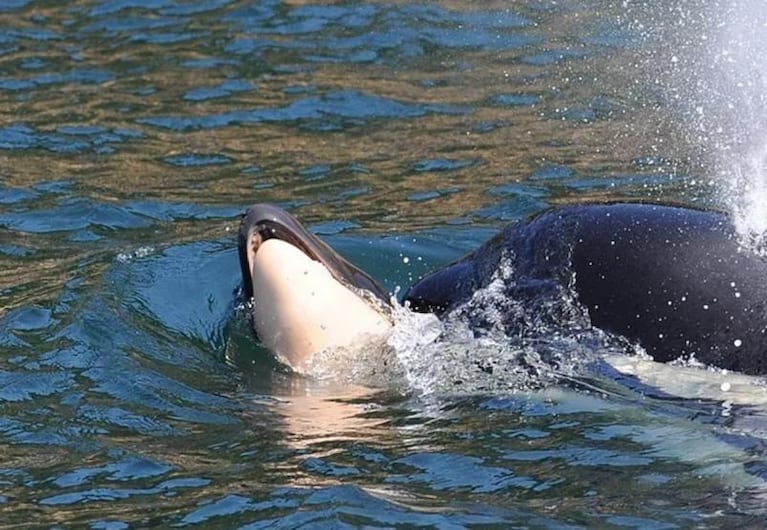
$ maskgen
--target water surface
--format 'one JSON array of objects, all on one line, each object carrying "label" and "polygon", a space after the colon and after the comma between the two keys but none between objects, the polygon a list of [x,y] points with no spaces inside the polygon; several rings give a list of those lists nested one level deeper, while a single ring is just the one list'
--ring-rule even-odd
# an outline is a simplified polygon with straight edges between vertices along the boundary
[{"label": "water surface", "polygon": [[409,385],[381,389],[301,379],[280,366],[253,340],[234,295],[239,281],[234,236],[240,212],[253,201],[282,204],[393,292],[478,245],[505,224],[557,203],[634,198],[722,205],[716,162],[698,155],[712,144],[689,132],[688,107],[676,104],[668,71],[679,45],[691,51],[719,6],[714,1],[638,6],[604,0],[492,2],[366,2],[117,0],[57,3],[16,0],[0,5],[0,442],[0,519],[5,526],[281,528],[373,527],[478,528],[686,528],[759,527],[763,518],[765,411],[757,406],[678,398],[597,371],[553,384],[517,385],[491,373],[486,390],[458,388],[429,391],[415,373]]}]

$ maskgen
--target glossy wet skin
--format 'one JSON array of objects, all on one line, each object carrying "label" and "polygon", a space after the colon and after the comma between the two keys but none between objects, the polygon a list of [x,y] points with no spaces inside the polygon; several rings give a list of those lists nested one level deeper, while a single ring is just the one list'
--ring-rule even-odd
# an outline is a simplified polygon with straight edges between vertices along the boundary
[{"label": "glossy wet skin", "polygon": [[624,337],[643,347],[655,360],[664,362],[691,356],[706,364],[750,374],[767,374],[767,260],[741,246],[730,219],[722,213],[661,205],[616,203],[569,206],[551,210],[507,228],[468,256],[427,276],[410,288],[405,297],[413,309],[446,313],[467,301],[475,291],[487,285],[505,255],[512,256],[513,276],[507,285],[506,295],[517,300],[530,299],[530,310],[535,310],[536,291],[555,288],[575,294],[578,303],[587,309],[591,325]]},{"label": "glossy wet skin", "polygon": [[254,330],[263,344],[294,369],[304,370],[314,353],[330,348],[355,348],[372,339],[382,340],[392,326],[386,312],[389,303],[387,294],[370,276],[346,260],[306,229],[294,218],[282,209],[269,205],[254,205],[244,214],[239,233],[239,252],[245,296],[253,299],[252,323]]},{"label": "glossy wet skin", "polygon": [[[669,206],[618,203],[579,205],[554,209],[509,227],[463,259],[425,277],[409,289],[405,299],[414,310],[446,313],[457,307],[490,282],[505,255],[512,255],[514,273],[505,296],[527,304],[533,313],[545,289],[560,297],[572,292],[594,326],[626,338],[644,348],[656,360],[664,362],[691,356],[706,364],[750,374],[767,374],[767,260],[741,247],[729,218],[721,213]],[[240,253],[246,294],[254,298],[254,327],[264,344],[295,367],[300,367],[311,354],[323,348],[351,345],[361,333],[380,337],[390,324],[359,291],[385,302],[385,294],[367,274],[347,262],[285,212],[274,207],[257,205],[249,210],[240,230]]]}]

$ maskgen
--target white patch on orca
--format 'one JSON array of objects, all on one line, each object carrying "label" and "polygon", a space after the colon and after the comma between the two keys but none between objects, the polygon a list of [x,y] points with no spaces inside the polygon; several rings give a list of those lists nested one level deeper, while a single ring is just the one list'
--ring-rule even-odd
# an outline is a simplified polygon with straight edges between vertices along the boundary
[{"label": "white patch on orca", "polygon": [[767,406],[767,381],[762,377],[745,375],[724,370],[707,367],[695,362],[660,363],[641,355],[633,356],[612,354],[603,356],[605,360],[619,372],[637,377],[641,382],[665,393],[687,399],[702,399],[742,405]]},{"label": "white patch on orca", "polygon": [[296,371],[305,371],[312,356],[324,350],[348,349],[353,350],[366,347],[370,337],[377,337],[380,343],[390,331],[391,325],[386,315],[361,293],[337,281],[324,265],[308,257],[305,253],[289,243],[276,239],[268,239],[260,244],[254,256],[249,256],[253,287],[253,324],[263,344]]}]

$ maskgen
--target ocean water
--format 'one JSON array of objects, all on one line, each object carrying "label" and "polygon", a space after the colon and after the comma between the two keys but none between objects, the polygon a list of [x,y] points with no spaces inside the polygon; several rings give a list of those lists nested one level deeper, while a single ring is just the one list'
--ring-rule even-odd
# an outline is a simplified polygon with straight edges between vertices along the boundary
[{"label": "ocean water", "polygon": [[[321,380],[293,375],[254,340],[236,293],[239,281],[235,236],[240,214],[253,202],[279,203],[394,293],[480,244],[506,224],[560,203],[622,199],[662,201],[729,209],[741,222],[745,242],[761,244],[763,156],[762,31],[767,18],[759,2],[571,0],[371,2],[113,0],[58,2],[5,0],[0,12],[0,528],[167,528],[763,528],[767,519],[765,382],[686,366],[671,372],[610,350],[598,335],[572,337],[552,332],[526,344],[474,339],[459,328],[438,342],[439,323],[403,313],[397,318],[397,370],[380,372],[373,354],[337,368],[338,377]],[[569,355],[567,373],[515,369],[508,359],[545,352]]]}]

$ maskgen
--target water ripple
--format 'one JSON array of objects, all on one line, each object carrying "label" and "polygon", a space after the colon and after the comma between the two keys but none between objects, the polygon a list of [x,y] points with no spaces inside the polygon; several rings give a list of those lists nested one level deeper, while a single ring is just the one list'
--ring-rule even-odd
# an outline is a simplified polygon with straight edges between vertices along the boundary
[{"label": "water ripple", "polygon": [[416,172],[434,172],[451,171],[461,169],[479,164],[479,161],[475,159],[457,159],[437,158],[435,159],[431,159],[418,161],[413,165],[412,170]]},{"label": "water ripple", "polygon": [[254,511],[264,511],[278,509],[289,509],[298,507],[298,503],[293,500],[288,500],[278,499],[259,502],[236,494],[231,494],[214,501],[209,502],[183,517],[180,524],[184,525],[204,523],[212,519],[229,515],[239,515]]},{"label": "water ripple", "polygon": [[55,206],[42,210],[18,210],[0,213],[0,226],[19,231],[33,233],[43,233],[80,230],[92,227],[101,227],[109,229],[133,229],[149,226],[150,222],[146,219],[133,214],[118,206],[103,204],[81,198],[64,198]]},{"label": "water ripple", "polygon": [[53,480],[54,485],[63,488],[81,486],[93,481],[94,478],[102,476],[111,481],[125,481],[157,477],[168,473],[174,469],[171,465],[141,456],[129,456],[129,457],[101,466],[80,468],[67,472]]},{"label": "water ripple", "polygon": [[[741,526],[764,499],[763,416],[716,403],[705,407],[596,389],[529,394],[424,398],[377,392],[344,399],[314,381],[291,374],[254,340],[245,310],[238,306],[237,219],[247,203],[268,201],[291,206],[308,227],[393,290],[475,248],[505,222],[538,212],[554,202],[646,196],[652,190],[682,189],[693,203],[699,196],[677,161],[696,161],[675,133],[672,113],[661,92],[670,55],[652,62],[639,32],[674,28],[682,1],[623,4],[606,0],[411,3],[200,0],[97,0],[65,3],[8,0],[0,4],[0,94],[6,118],[0,130],[0,405],[0,482],[3,525],[110,528],[187,526],[236,527],[464,527]],[[700,36],[683,26],[679,40]],[[427,358],[432,367],[451,352]]]},{"label": "water ripple", "polygon": [[423,471],[406,477],[391,477],[391,482],[427,482],[432,489],[439,490],[467,490],[477,493],[485,493],[497,491],[509,487],[533,488],[539,482],[532,478],[515,476],[513,472],[504,468],[485,466],[480,458],[451,454],[422,453],[410,455],[396,462],[417,468]]},{"label": "water ripple", "polygon": [[199,87],[186,92],[184,99],[190,101],[205,101],[215,99],[228,97],[235,93],[252,91],[256,88],[250,81],[233,79],[224,82],[217,86],[205,87]]},{"label": "water ripple", "polygon": [[91,405],[80,405],[77,410],[77,418],[85,424],[92,425],[106,425],[133,433],[137,433],[152,436],[167,436],[184,434],[184,430],[175,427],[165,422],[150,417],[146,415],[137,414],[118,407],[103,407]]},{"label": "water ripple", "polygon": [[233,219],[243,212],[243,208],[238,206],[206,206],[188,203],[178,203],[162,201],[130,201],[123,203],[123,208],[128,212],[159,221],[200,220],[223,219]]},{"label": "water ripple", "polygon": [[[494,11],[463,11],[446,9],[435,5],[407,4],[400,6],[383,6],[368,4],[322,6],[310,5],[296,7],[284,14],[272,11],[273,7],[268,4],[257,9],[251,8],[236,11],[225,17],[226,21],[240,23],[245,32],[259,34],[256,38],[239,38],[227,49],[232,53],[257,53],[272,48],[310,51],[303,59],[354,62],[364,62],[418,57],[426,54],[428,48],[474,48],[490,50],[508,50],[533,45],[543,40],[539,36],[521,31],[531,27],[533,22],[512,10]],[[293,37],[290,41],[279,38],[288,35]],[[274,38],[267,39],[262,36],[271,34]]]},{"label": "water ripple", "polygon": [[1,6],[0,4],[0,12],[9,12],[20,9],[27,6],[31,0],[5,0]]},{"label": "water ripple", "polygon": [[17,402],[30,400],[36,397],[42,397],[62,392],[72,387],[75,381],[71,374],[58,372],[44,373],[26,373],[12,372],[0,370],[0,402]]},{"label": "water ripple", "polygon": [[181,167],[196,167],[218,165],[229,164],[233,162],[233,160],[226,156],[218,154],[208,154],[191,153],[187,154],[181,154],[164,157],[163,161],[171,165]]},{"label": "water ripple", "polygon": [[105,70],[93,69],[78,69],[65,73],[45,73],[29,78],[0,78],[0,90],[15,91],[27,91],[46,87],[50,85],[60,85],[81,84],[85,85],[94,84],[104,84],[114,79],[114,73]]},{"label": "water ripple", "polygon": [[65,493],[54,495],[41,499],[39,503],[45,506],[60,506],[76,504],[84,504],[94,502],[104,502],[122,500],[137,496],[167,495],[183,489],[192,488],[198,488],[206,486],[210,481],[206,479],[197,479],[195,480],[174,480],[166,481],[154,487],[146,488],[120,488],[98,487],[82,491]]},{"label": "water ripple", "polygon": [[[441,528],[458,528],[487,525],[501,525],[505,520],[503,516],[512,516],[504,510],[490,510],[480,503],[460,504],[453,506],[440,505],[437,510],[429,506],[409,505],[405,500],[393,495],[391,499],[386,498],[385,492],[371,492],[353,484],[312,489],[289,488],[276,492],[280,495],[272,502],[284,512],[277,518],[264,519],[242,527],[246,529],[264,528],[275,525],[286,528],[339,526],[347,524],[356,526],[365,525],[409,526]],[[535,521],[544,525],[545,518],[534,518],[520,511],[513,513],[512,521]]]},{"label": "water ripple", "polygon": [[400,119],[418,117],[433,113],[440,114],[456,114],[466,112],[464,108],[448,105],[436,105],[408,103],[351,90],[330,92],[322,96],[312,96],[297,100],[284,107],[271,109],[249,110],[242,110],[197,117],[183,116],[163,116],[138,118],[139,123],[180,132],[193,130],[218,128],[236,124],[250,124],[262,122],[290,123],[295,122],[315,122],[320,126],[336,126],[341,128],[377,119]]},{"label": "water ripple", "polygon": [[56,153],[64,153],[71,154],[87,152],[106,153],[114,153],[115,145],[143,137],[143,133],[125,128],[108,129],[95,125],[61,126],[53,133],[40,131],[23,124],[15,124],[0,128],[0,149],[17,150],[43,149]]}]

